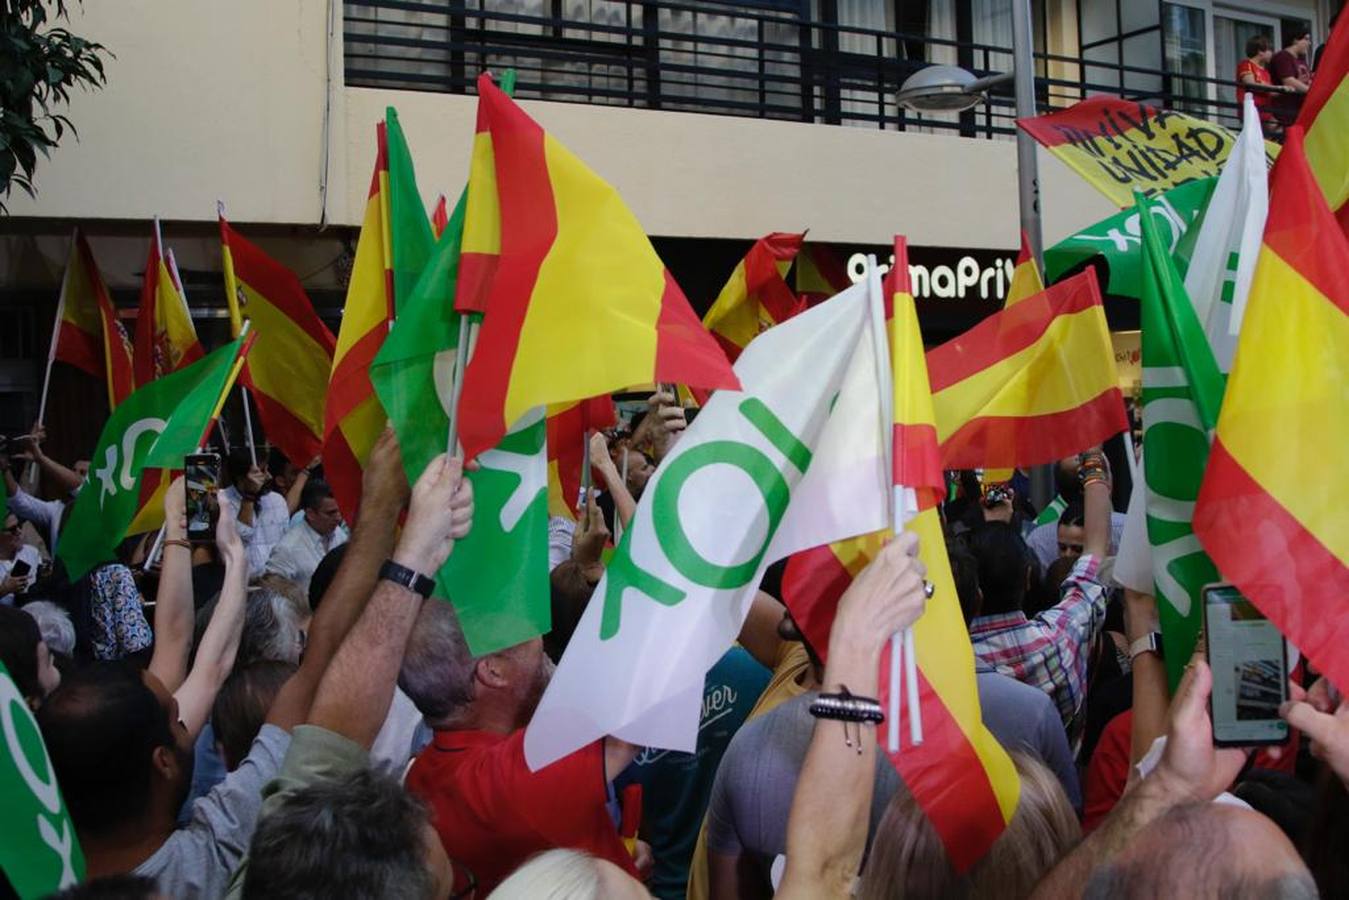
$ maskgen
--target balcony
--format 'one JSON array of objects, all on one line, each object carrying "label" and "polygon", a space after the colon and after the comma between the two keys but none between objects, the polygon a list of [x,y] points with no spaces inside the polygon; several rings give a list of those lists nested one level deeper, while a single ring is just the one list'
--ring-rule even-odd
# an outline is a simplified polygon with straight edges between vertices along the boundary
[{"label": "balcony", "polygon": [[[980,75],[1011,69],[1011,44],[984,43],[838,23],[837,2],[798,0],[491,0],[439,3],[403,0],[344,2],[345,83],[352,87],[472,94],[479,71],[518,70],[516,96],[521,98],[1001,139],[1015,135],[1011,85],[993,92],[987,103],[967,113],[917,114],[899,107],[894,95],[909,74],[934,63],[958,64]],[[1154,23],[1102,34],[1077,32],[1073,55],[1036,53],[1037,92],[1040,108],[1065,106],[1092,94],[1108,93],[1179,110],[1233,127],[1239,122],[1231,81],[1165,71],[1161,13]],[[1042,3],[1035,3],[1039,46],[1046,43]]]}]

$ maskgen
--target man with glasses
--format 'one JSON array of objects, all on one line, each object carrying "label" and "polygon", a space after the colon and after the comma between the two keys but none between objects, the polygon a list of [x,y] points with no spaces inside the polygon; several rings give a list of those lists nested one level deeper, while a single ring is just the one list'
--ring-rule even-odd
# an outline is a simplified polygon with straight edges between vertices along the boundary
[{"label": "man with glasses", "polygon": [[[21,593],[30,586],[40,564],[40,556],[35,546],[24,543],[21,534],[21,525],[17,516],[10,511],[5,517],[0,534],[0,605],[13,605],[17,594]],[[15,573],[16,566],[19,571]]]}]

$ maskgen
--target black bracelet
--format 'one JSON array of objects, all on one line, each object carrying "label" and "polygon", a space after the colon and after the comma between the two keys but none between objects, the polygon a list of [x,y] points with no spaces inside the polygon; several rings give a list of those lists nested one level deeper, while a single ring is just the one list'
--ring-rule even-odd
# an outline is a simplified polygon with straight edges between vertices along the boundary
[{"label": "black bracelet", "polygon": [[879,702],[874,699],[852,695],[844,685],[838,694],[819,694],[809,707],[810,714],[817,718],[829,719],[850,722],[882,724],[886,719]]}]

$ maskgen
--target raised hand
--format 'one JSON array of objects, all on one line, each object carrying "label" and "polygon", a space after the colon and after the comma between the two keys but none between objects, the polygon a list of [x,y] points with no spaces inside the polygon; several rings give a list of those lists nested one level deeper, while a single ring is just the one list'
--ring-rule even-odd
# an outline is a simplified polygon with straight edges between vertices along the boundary
[{"label": "raised hand", "polygon": [[471,482],[463,478],[463,461],[442,454],[432,459],[412,489],[409,513],[393,557],[396,562],[428,575],[437,571],[448,557],[456,540],[467,534],[472,521],[473,503]]}]

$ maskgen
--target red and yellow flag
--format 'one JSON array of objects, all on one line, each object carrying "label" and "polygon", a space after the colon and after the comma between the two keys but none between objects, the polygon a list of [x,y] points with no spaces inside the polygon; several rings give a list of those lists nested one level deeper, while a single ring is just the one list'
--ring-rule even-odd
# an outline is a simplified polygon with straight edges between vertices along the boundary
[{"label": "red and yellow flag", "polygon": [[1194,531],[1220,572],[1265,613],[1341,690],[1349,689],[1349,619],[1343,611],[1349,593],[1349,537],[1342,498],[1313,472],[1333,477],[1349,468],[1349,246],[1306,158],[1301,127],[1293,126],[1271,175],[1271,203],[1234,361],[1193,518]]},{"label": "red and yellow flag", "polygon": [[1024,230],[1021,233],[1021,244],[1006,298],[1004,308],[1010,307],[1020,301],[1040,293],[1045,289],[1041,275],[1030,247],[1028,236]]},{"label": "red and yellow flag", "polygon": [[1297,120],[1305,132],[1305,154],[1307,162],[1319,187],[1345,234],[1349,236],[1349,140],[1345,140],[1349,132],[1349,16],[1341,16],[1332,32]]},{"label": "red and yellow flag", "polygon": [[448,220],[447,201],[445,195],[441,194],[432,213],[431,219],[432,229],[435,237],[439,239],[448,224]]},{"label": "red and yellow flag", "polygon": [[798,295],[808,306],[812,306],[848,288],[851,283],[844,265],[829,245],[817,243],[808,243],[803,246],[797,257],[793,278],[795,289]]},{"label": "red and yellow flag", "polygon": [[1089,269],[984,320],[970,331],[928,352],[927,358],[943,464],[952,469],[1013,467],[1046,464],[1099,443],[1127,427],[1110,337],[1094,272]]},{"label": "red and yellow flag", "polygon": [[[924,741],[890,755],[890,760],[937,831],[957,872],[965,872],[985,855],[1014,815],[1019,797],[1019,781],[1010,757],[983,724],[972,651],[953,580],[936,506],[945,492],[926,366],[914,301],[909,284],[906,241],[896,238],[895,264],[884,288],[892,306],[889,318],[894,390],[894,484],[907,493],[916,516],[905,526],[920,535],[920,557],[936,590],[923,616],[913,625]],[[816,650],[824,652],[838,601],[845,589],[890,536],[885,530],[798,554],[789,561],[783,583],[784,596],[799,628]],[[890,689],[888,658],[880,671],[881,704],[887,708]]]},{"label": "red and yellow flag", "polygon": [[586,441],[588,431],[610,428],[616,423],[616,412],[611,396],[606,395],[582,401],[549,406],[546,425],[549,515],[576,520],[578,513]]},{"label": "red and yellow flag", "polygon": [[733,363],[747,344],[761,332],[790,318],[805,309],[805,304],[794,295],[785,278],[802,245],[804,234],[773,232],[757,240],[735,268],[703,320],[703,324],[716,338]]},{"label": "red and yellow flag", "polygon": [[77,228],[73,233],[59,304],[57,330],[53,337],[53,358],[76,367],[93,376],[104,378],[107,384],[110,409],[114,408],[134,390],[134,361],[132,345],[121,323],[87,241]]},{"label": "red and yellow flag", "polygon": [[164,260],[156,224],[147,258],[135,330],[135,366],[136,386],[142,386],[163,375],[179,370],[204,356],[204,351],[197,337],[186,302],[175,283]]},{"label": "red and yellow flag", "polygon": [[377,157],[334,352],[324,415],[322,455],[326,477],[346,520],[355,522],[364,463],[387,420],[369,379],[369,367],[382,345],[393,316],[392,258],[389,225],[389,181],[385,122],[377,124]]},{"label": "red and yellow flag", "polygon": [[722,351],[706,331],[619,194],[532,120],[484,74],[479,80],[479,129],[473,149],[456,307],[486,311],[474,354],[467,368],[459,414],[460,435],[468,457],[495,446],[511,425],[533,407],[599,396],[632,384],[659,380],[715,389],[740,385]]},{"label": "red and yellow flag", "polygon": [[317,313],[296,276],[234,230],[221,215],[220,226],[227,301],[235,337],[245,317],[253,323],[254,346],[239,377],[253,391],[266,436],[296,465],[303,466],[319,454],[323,444],[324,404],[336,341]]}]

